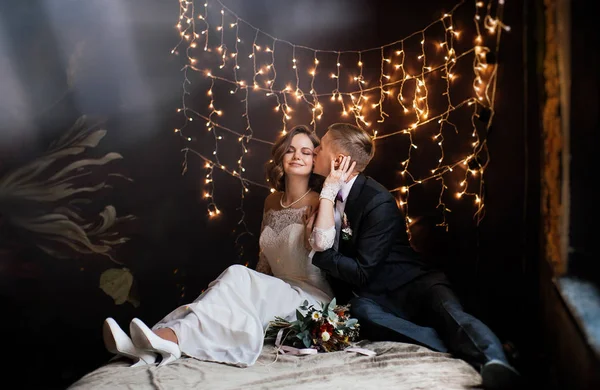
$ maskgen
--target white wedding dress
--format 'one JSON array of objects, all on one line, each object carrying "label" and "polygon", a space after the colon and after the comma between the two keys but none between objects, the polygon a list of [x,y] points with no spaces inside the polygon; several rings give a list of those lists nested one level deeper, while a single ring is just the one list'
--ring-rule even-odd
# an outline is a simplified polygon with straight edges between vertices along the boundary
[{"label": "white wedding dress", "polygon": [[[294,321],[296,309],[306,300],[316,306],[329,301],[334,297],[322,271],[311,263],[308,250],[304,247],[304,227],[302,217],[306,207],[296,209],[269,210],[264,214],[259,242],[262,253],[256,269],[266,271],[271,270],[274,277],[239,265],[231,265],[192,303],[179,307],[165,317],[154,326],[153,330],[169,327],[176,333],[182,353],[201,360],[225,363],[243,367],[253,365],[261,352],[267,325],[277,316]],[[311,238],[311,244],[320,251],[333,246],[335,227],[324,231],[316,229]]]}]

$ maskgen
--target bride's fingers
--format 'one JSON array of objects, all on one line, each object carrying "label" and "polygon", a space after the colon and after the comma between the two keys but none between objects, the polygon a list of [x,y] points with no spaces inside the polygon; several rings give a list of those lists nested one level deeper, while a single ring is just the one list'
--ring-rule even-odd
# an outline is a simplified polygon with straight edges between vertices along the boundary
[{"label": "bride's fingers", "polygon": [[331,162],[331,172],[334,172],[336,170],[335,167],[335,159],[332,159]]},{"label": "bride's fingers", "polygon": [[349,164],[350,166],[351,157],[349,156],[345,156],[343,162],[342,161],[342,166],[341,168],[342,174],[346,174],[348,170]]},{"label": "bride's fingers", "polygon": [[339,164],[338,169],[339,173],[342,174],[343,174],[344,170],[344,165],[346,160],[346,156],[343,156]]},{"label": "bride's fingers", "polygon": [[354,170],[356,166],[356,161],[352,162],[352,163],[349,168],[346,172],[348,175],[349,176]]},{"label": "bride's fingers", "polygon": [[343,156],[343,157],[340,163],[339,170],[342,173],[342,175],[345,169],[347,158],[347,156]]},{"label": "bride's fingers", "polygon": [[341,178],[342,180],[347,182],[348,177],[350,176],[353,170],[356,165],[356,161],[355,161],[350,164],[351,158],[349,155],[347,160],[344,165],[344,169],[342,172]]}]

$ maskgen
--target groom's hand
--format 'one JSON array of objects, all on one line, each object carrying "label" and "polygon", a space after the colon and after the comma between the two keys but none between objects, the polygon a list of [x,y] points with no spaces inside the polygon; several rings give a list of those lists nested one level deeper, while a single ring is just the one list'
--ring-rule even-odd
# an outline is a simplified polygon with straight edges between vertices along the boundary
[{"label": "groom's hand", "polygon": [[305,211],[303,215],[303,222],[305,227],[305,231],[304,240],[305,248],[310,251],[312,247],[310,243],[310,238],[312,233],[317,212],[318,208],[313,209],[313,206],[309,206]]}]

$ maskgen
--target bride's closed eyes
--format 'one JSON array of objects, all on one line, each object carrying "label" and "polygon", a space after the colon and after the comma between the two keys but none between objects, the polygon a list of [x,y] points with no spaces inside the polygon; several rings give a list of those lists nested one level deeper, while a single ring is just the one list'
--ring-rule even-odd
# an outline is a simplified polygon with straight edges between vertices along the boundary
[{"label": "bride's closed eyes", "polygon": [[[313,150],[309,148],[301,148],[302,155],[303,154],[309,156],[313,156],[315,155]],[[286,152],[286,154],[293,153],[297,150],[294,147],[290,147]]]}]

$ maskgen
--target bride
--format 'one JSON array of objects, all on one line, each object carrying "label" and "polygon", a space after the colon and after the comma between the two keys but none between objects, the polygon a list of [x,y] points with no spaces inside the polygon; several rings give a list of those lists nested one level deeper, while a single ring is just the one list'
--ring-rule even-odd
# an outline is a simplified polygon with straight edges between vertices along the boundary
[{"label": "bride", "polygon": [[[261,231],[259,242],[261,251],[256,271],[240,265],[229,266],[194,302],[179,307],[167,315],[150,329],[139,318],[134,318],[129,325],[131,338],[122,330],[113,318],[106,318],[103,328],[104,345],[112,353],[128,357],[134,361],[133,366],[155,363],[161,357],[160,366],[178,359],[182,354],[202,360],[225,363],[245,367],[255,363],[262,350],[265,329],[276,316],[294,320],[296,309],[306,300],[315,306],[333,299],[332,291],[321,270],[313,265],[309,258],[309,250],[322,251],[332,247],[336,233],[332,218],[314,218],[319,202],[319,193],[315,191],[317,178],[312,173],[315,148],[319,145],[319,140],[311,130],[303,126],[297,126],[278,139],[272,149],[272,158],[267,167],[268,178],[276,190],[265,199]],[[345,164],[331,173],[326,182],[346,180],[351,170]]]}]

